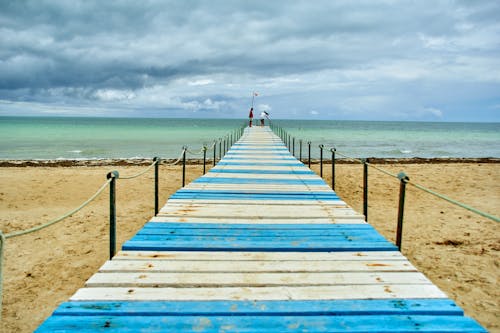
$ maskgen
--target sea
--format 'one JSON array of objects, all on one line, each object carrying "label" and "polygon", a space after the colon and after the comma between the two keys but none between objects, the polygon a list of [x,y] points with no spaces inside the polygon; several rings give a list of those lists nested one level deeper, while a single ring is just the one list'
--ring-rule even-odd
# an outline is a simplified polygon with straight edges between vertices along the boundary
[{"label": "sea", "polygon": [[[201,154],[196,154],[204,145],[211,146],[213,142],[229,134],[236,129],[247,125],[247,119],[188,119],[166,118],[113,118],[81,117],[0,117],[0,160],[74,160],[151,158],[157,156],[164,158],[179,158],[183,146],[187,146],[189,151],[188,158],[201,158]],[[287,130],[289,135],[295,137],[296,157],[299,153],[299,143],[302,139],[304,157],[307,150],[307,143],[311,141],[311,154],[314,159],[319,157],[319,145],[323,144],[327,150],[333,146],[341,153],[351,157],[408,158],[412,157],[431,158],[500,158],[500,123],[407,122],[385,121],[290,120],[272,120],[274,125],[278,125]]]}]

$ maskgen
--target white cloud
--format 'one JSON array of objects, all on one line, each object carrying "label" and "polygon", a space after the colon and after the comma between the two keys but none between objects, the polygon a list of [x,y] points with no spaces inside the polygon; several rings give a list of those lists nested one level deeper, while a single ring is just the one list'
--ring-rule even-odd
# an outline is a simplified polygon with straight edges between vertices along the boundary
[{"label": "white cloud", "polygon": [[257,110],[261,111],[262,113],[263,111],[270,112],[272,110],[271,106],[267,104],[260,104],[257,106]]},{"label": "white cloud", "polygon": [[429,108],[424,108],[421,113],[422,113],[423,117],[424,116],[428,114],[435,117],[440,118],[444,117],[443,116],[443,112],[440,109],[431,107],[427,107]]},{"label": "white cloud", "polygon": [[98,89],[94,94],[95,97],[100,100],[108,102],[111,101],[119,101],[135,99],[136,95],[133,91],[129,90],[104,89]]}]

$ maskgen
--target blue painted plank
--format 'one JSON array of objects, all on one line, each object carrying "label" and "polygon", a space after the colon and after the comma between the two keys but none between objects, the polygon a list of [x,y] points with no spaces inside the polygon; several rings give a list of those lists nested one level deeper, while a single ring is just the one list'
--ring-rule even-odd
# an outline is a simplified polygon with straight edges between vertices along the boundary
[{"label": "blue painted plank", "polygon": [[252,178],[240,178],[218,177],[201,177],[193,181],[193,183],[214,183],[237,184],[272,184],[295,185],[326,185],[323,179],[286,179]]},{"label": "blue painted plank", "polygon": [[253,195],[249,194],[239,194],[223,195],[205,194],[199,193],[201,194],[195,194],[173,195],[171,199],[198,200],[271,200],[294,201],[334,201],[343,202],[340,199],[332,197],[302,196],[276,196],[257,194]]},{"label": "blue painted plank", "polygon": [[335,241],[318,242],[313,240],[297,241],[283,240],[258,241],[252,240],[226,241],[183,241],[178,239],[174,241],[138,241],[130,240],[125,243],[121,249],[126,250],[177,251],[232,251],[265,252],[292,252],[296,251],[307,252],[328,252],[335,251],[339,252],[354,251],[397,251],[397,247],[389,242],[353,242],[345,241],[341,242]]},{"label": "blue painted plank", "polygon": [[245,173],[252,174],[286,174],[309,175],[314,174],[314,172],[309,170],[255,170],[233,169],[225,169],[213,168],[208,172],[217,173],[232,173],[241,174]]},{"label": "blue painted plank", "polygon": [[319,236],[297,235],[251,235],[219,234],[195,234],[191,235],[185,234],[148,234],[138,233],[129,240],[133,242],[149,241],[154,242],[180,242],[184,243],[191,242],[243,242],[247,243],[251,242],[255,244],[274,242],[279,243],[298,243],[309,244],[324,243],[328,244],[333,243],[352,243],[356,242],[365,243],[388,243],[382,236],[376,235],[337,235]]},{"label": "blue painted plank", "polygon": [[303,195],[305,196],[328,197],[334,197],[338,198],[337,194],[332,190],[319,192],[311,191],[274,191],[270,192],[268,191],[246,190],[201,190],[195,189],[183,188],[174,193],[174,195],[179,194],[204,194],[223,195],[230,194],[228,195],[236,194],[259,194],[273,196],[285,196],[292,195],[299,196]]},{"label": "blue painted plank", "polygon": [[307,237],[311,239],[334,238],[342,238],[352,240],[386,241],[384,237],[374,230],[286,230],[256,230],[234,229],[173,229],[145,227],[135,235],[140,237],[149,236],[155,236],[198,237],[209,237],[216,236],[220,237],[255,238],[282,238],[287,237],[291,239]]},{"label": "blue painted plank", "polygon": [[284,150],[288,152],[288,148],[282,147],[266,147],[262,146],[257,148],[239,147],[234,147],[229,150],[230,151],[238,151],[243,150],[241,151],[252,150],[257,150],[262,151],[260,150],[267,151],[277,151],[281,152]]},{"label": "blue painted plank", "polygon": [[359,239],[376,238],[384,238],[374,230],[290,230],[259,230],[237,229],[179,229],[163,228],[145,227],[136,234],[139,235],[181,235],[192,236],[196,235],[213,236],[217,235],[234,236],[259,237],[301,237],[305,236],[314,237],[351,237]]},{"label": "blue painted plank", "polygon": [[340,332],[476,332],[487,332],[473,320],[467,317],[452,316],[384,315],[382,316],[178,316],[174,317],[164,316],[51,316],[36,332],[72,331],[85,332],[138,332],[142,331],[153,332],[205,332],[209,333],[222,332],[243,332],[247,333],[278,332],[327,332],[331,333]]},{"label": "blue painted plank", "polygon": [[[225,162],[223,161],[242,160],[247,160],[250,158],[248,157],[229,157],[227,156],[223,158],[219,161]],[[278,159],[271,157],[256,157],[252,156],[250,159],[260,161],[258,160]],[[297,161],[297,159],[291,156],[289,157],[282,156],[284,157],[280,157],[279,160],[289,161],[289,160],[293,161]]]},{"label": "blue painted plank", "polygon": [[234,194],[230,195],[215,195],[193,194],[187,194],[185,195],[172,195],[171,199],[197,200],[271,200],[294,201],[335,201],[342,202],[340,199],[336,198],[321,197],[299,196],[272,196],[243,194],[239,195]]},{"label": "blue painted plank", "polygon": [[141,316],[223,316],[239,315],[244,316],[289,316],[293,315],[306,316],[319,316],[323,315],[336,316],[383,315],[432,315],[463,316],[463,312],[451,299],[409,299],[375,300],[338,300],[286,301],[135,301],[131,302],[123,301],[112,302],[108,301],[83,301],[62,303],[52,315],[81,316],[101,316],[105,315],[120,316],[134,315]]}]

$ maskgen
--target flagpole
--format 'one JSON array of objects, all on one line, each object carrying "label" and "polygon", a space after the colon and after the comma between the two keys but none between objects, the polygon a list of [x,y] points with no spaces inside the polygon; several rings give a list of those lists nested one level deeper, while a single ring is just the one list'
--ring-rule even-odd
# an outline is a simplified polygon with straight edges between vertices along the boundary
[{"label": "flagpole", "polygon": [[252,110],[254,106],[254,102],[255,92],[252,92]]}]

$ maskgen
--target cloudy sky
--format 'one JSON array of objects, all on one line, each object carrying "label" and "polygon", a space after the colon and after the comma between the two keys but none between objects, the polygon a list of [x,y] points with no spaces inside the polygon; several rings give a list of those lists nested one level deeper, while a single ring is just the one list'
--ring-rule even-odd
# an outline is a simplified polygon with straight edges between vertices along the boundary
[{"label": "cloudy sky", "polygon": [[243,118],[247,116],[254,90],[260,94],[255,99],[256,110],[268,110],[274,118],[375,120],[500,121],[500,1],[438,1],[347,0],[263,1],[192,0],[158,1],[1,0],[0,5],[0,115],[48,115]]}]

